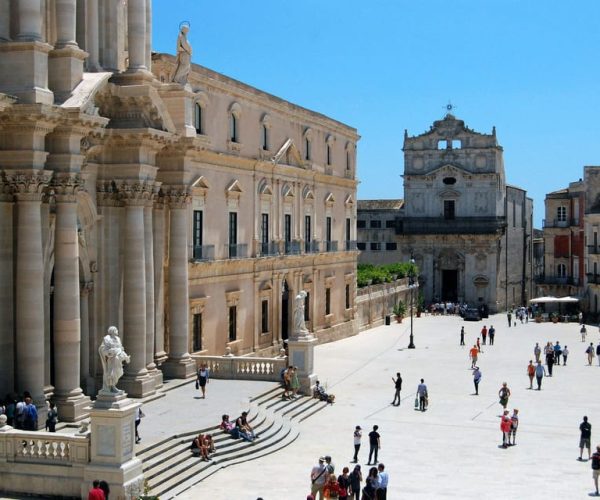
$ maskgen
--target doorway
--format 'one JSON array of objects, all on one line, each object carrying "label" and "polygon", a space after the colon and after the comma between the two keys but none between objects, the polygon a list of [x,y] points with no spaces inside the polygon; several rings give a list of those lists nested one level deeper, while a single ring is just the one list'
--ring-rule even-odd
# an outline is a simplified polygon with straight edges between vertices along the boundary
[{"label": "doorway", "polygon": [[456,302],[458,297],[458,270],[442,270],[442,301]]},{"label": "doorway", "polygon": [[281,314],[281,336],[282,340],[287,340],[289,335],[289,288],[286,280],[284,280],[282,286]]}]

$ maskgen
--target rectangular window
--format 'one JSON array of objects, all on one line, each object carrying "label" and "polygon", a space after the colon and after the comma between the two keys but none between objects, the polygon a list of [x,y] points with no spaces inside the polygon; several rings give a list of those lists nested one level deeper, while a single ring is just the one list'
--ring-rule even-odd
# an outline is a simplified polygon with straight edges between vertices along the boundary
[{"label": "rectangular window", "polygon": [[265,213],[261,214],[261,241],[263,245],[268,244],[269,240],[269,215],[268,213]]},{"label": "rectangular window", "polygon": [[229,338],[229,342],[235,341],[237,337],[237,306],[229,306],[228,326]]},{"label": "rectangular window", "polygon": [[230,212],[229,215],[229,257],[231,258],[237,256],[237,212]]},{"label": "rectangular window", "polygon": [[310,292],[306,292],[306,294],[304,306],[305,306],[304,311],[304,319],[305,321],[309,321],[310,315]]},{"label": "rectangular window", "polygon": [[269,332],[269,304],[268,300],[262,300],[261,305],[261,331],[263,334]]},{"label": "rectangular window", "polygon": [[345,239],[347,242],[351,240],[351,220],[350,218],[346,218],[345,235]]},{"label": "rectangular window", "polygon": [[197,134],[202,135],[203,133],[203,126],[202,128],[203,119],[202,112],[203,114],[202,106],[198,103],[196,103],[195,108],[194,123],[196,131]]},{"label": "rectangular window", "polygon": [[561,206],[557,207],[557,221],[561,222],[565,222],[567,219],[567,208],[564,206]]},{"label": "rectangular window", "polygon": [[304,229],[305,251],[308,254],[311,250],[311,239],[312,241],[311,232],[311,216],[309,215],[305,215]]},{"label": "rectangular window", "polygon": [[366,222],[367,221],[358,219],[357,222],[357,228],[361,229],[366,228]]},{"label": "rectangular window", "polygon": [[193,350],[194,352],[202,350],[202,314],[193,314]]},{"label": "rectangular window", "polygon": [[455,200],[444,200],[444,219],[449,220],[451,220],[455,219]]},{"label": "rectangular window", "polygon": [[370,245],[370,250],[373,251],[380,251],[381,249],[381,243],[377,242],[371,242]]},{"label": "rectangular window", "polygon": [[396,221],[394,220],[387,220],[386,223],[386,228],[390,229],[391,227],[392,229],[396,227]]},{"label": "rectangular window", "polygon": [[346,151],[346,170],[351,170],[351,161],[350,152],[348,151]]},{"label": "rectangular window", "polygon": [[202,255],[203,235],[203,210],[193,210],[193,255],[194,259],[200,260],[204,257]]},{"label": "rectangular window", "polygon": [[386,250],[389,251],[393,251],[397,250],[397,243],[395,242],[387,242],[386,245]]},{"label": "rectangular window", "polygon": [[331,288],[326,288],[325,293],[325,315],[327,315],[331,314]]},{"label": "rectangular window", "polygon": [[366,250],[366,243],[364,242],[357,242],[357,249],[362,251]]},{"label": "rectangular window", "polygon": [[332,219],[329,215],[327,218],[326,216],[326,240],[327,242],[331,242],[332,238]]},{"label": "rectangular window", "polygon": [[284,214],[284,241],[287,243],[291,242],[291,234],[292,230],[291,223],[291,214]]},{"label": "rectangular window", "polygon": [[309,139],[307,137],[305,140],[305,160],[310,160],[311,158],[311,143]]},{"label": "rectangular window", "polygon": [[371,220],[370,223],[370,228],[381,228],[381,220]]},{"label": "rectangular window", "polygon": [[345,309],[350,309],[350,284],[346,284],[345,289]]}]

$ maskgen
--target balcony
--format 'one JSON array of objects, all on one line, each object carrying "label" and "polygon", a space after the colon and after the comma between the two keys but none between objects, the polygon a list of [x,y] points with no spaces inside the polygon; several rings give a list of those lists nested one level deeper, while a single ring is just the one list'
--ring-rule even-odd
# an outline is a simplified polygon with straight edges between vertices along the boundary
[{"label": "balcony", "polygon": [[357,249],[357,241],[355,240],[345,240],[344,244],[345,246],[345,251],[356,251]]},{"label": "balcony", "polygon": [[586,274],[588,284],[594,284],[599,285],[600,283],[600,274],[588,273]]},{"label": "balcony", "polygon": [[300,243],[297,239],[292,241],[284,241],[284,251],[286,255],[295,255],[300,254]]},{"label": "balcony", "polygon": [[238,259],[247,257],[247,252],[248,244],[226,244],[226,249],[228,253],[228,259]]},{"label": "balcony", "polygon": [[596,246],[590,245],[592,246],[587,246],[587,253],[591,255],[596,255],[600,254],[600,246]]},{"label": "balcony", "polygon": [[304,244],[304,249],[305,253],[319,253],[319,241],[315,240],[311,240],[309,241],[305,241]]},{"label": "balcony", "polygon": [[261,242],[260,245],[260,256],[274,256],[279,255],[279,246],[277,242],[272,241],[270,242]]},{"label": "balcony", "polygon": [[543,219],[543,228],[567,228],[573,226],[579,226],[579,218],[568,218],[564,220],[554,219],[549,220]]},{"label": "balcony", "polygon": [[210,261],[214,260],[214,245],[193,245],[192,260],[195,261]]},{"label": "balcony", "polygon": [[579,286],[579,277],[563,276],[551,276],[545,275],[547,276],[541,276],[536,279],[537,284],[558,285],[566,285]]},{"label": "balcony", "polygon": [[337,252],[338,250],[338,241],[324,241],[324,251],[327,252]]},{"label": "balcony", "polygon": [[459,217],[452,219],[445,219],[442,217],[411,217],[396,220],[395,234],[410,234],[414,235],[433,234],[495,234],[503,232],[506,225],[505,217]]}]

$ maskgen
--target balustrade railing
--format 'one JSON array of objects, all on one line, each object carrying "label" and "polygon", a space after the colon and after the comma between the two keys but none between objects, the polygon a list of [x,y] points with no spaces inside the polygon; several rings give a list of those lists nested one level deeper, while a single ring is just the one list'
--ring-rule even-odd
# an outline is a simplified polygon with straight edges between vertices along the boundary
[{"label": "balustrade railing", "polygon": [[0,434],[0,460],[13,461],[22,461],[51,464],[68,463],[87,464],[89,460],[89,435],[64,435],[55,433],[41,432],[6,431]]},{"label": "balustrade railing", "polygon": [[287,367],[287,357],[268,358],[258,357],[230,356],[215,356],[191,355],[195,360],[198,367],[202,364],[206,364],[210,372],[210,377],[220,379],[254,380],[267,381],[281,381],[280,374],[281,370]]}]

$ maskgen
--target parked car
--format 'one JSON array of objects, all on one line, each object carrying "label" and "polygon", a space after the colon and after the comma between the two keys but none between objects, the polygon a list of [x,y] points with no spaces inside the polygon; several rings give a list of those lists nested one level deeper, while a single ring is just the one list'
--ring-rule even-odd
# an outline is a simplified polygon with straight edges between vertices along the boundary
[{"label": "parked car", "polygon": [[476,308],[466,308],[465,312],[463,317],[465,321],[479,321],[481,320],[481,316],[479,310]]}]

